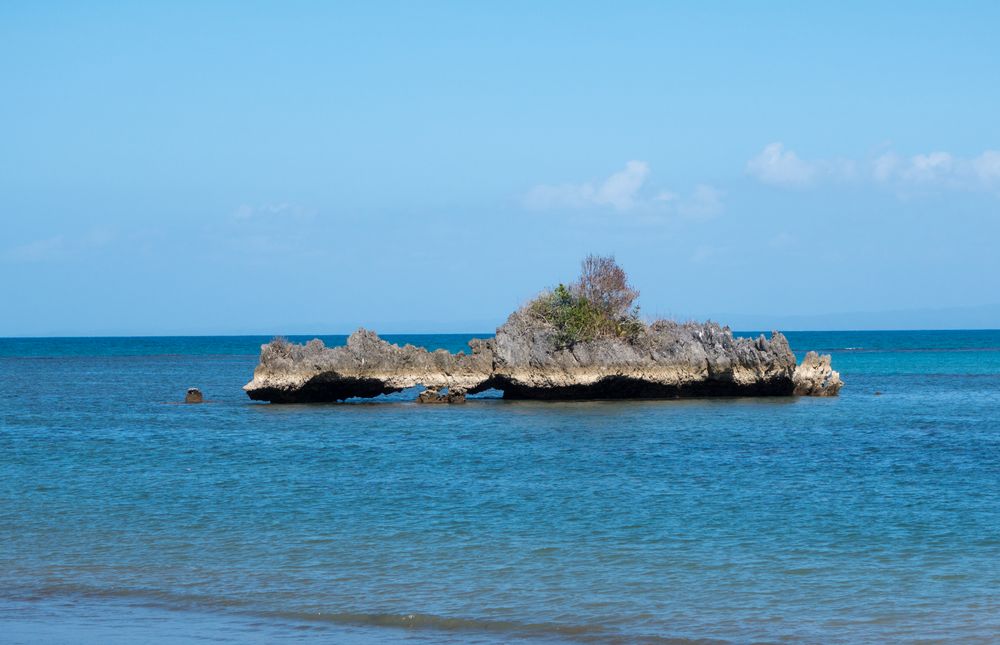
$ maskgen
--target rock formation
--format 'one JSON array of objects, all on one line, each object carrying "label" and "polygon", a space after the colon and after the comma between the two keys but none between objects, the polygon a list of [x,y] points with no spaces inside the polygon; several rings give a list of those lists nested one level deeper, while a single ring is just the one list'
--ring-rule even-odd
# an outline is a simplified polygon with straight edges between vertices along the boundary
[{"label": "rock formation", "polygon": [[831,364],[831,355],[819,355],[813,351],[809,351],[793,374],[794,394],[802,396],[837,396],[843,384],[839,372],[833,370]]},{"label": "rock formation", "polygon": [[368,398],[421,385],[435,391],[445,388],[450,390],[483,391],[492,371],[492,352],[487,349],[489,341],[471,341],[472,354],[452,354],[444,350],[431,352],[411,345],[400,347],[382,340],[373,332],[361,329],[350,336],[345,347],[327,348],[318,338],[299,346],[279,339],[261,347],[260,363],[255,370],[253,380],[244,387],[251,399],[275,402],[303,402],[336,401],[354,397]]},{"label": "rock formation", "polygon": [[457,404],[466,402],[466,391],[460,388],[449,388],[445,392],[436,387],[430,387],[419,394],[416,400],[418,403],[433,404],[438,404],[442,403],[449,404]]},{"label": "rock formation", "polygon": [[190,387],[192,388],[188,388],[185,397],[185,403],[191,404],[202,403],[204,399],[203,400],[203,395],[199,389],[194,387]]},{"label": "rock formation", "polygon": [[345,346],[328,348],[317,338],[301,346],[280,339],[263,346],[253,380],[244,387],[251,399],[280,403],[334,401],[357,397],[372,397],[418,386],[427,388],[420,396],[422,402],[461,402],[469,394],[496,388],[507,398],[532,399],[587,399],[670,398],[706,396],[742,396],[835,395],[843,383],[830,368],[829,356],[820,358],[811,352],[798,368],[786,338],[780,333],[755,338],[734,338],[729,328],[713,323],[677,323],[663,320],[644,326],[630,338],[600,338],[561,346],[555,328],[531,315],[527,307],[513,313],[492,339],[475,339],[469,342],[471,352],[430,351],[410,345],[401,347],[384,341],[373,332],[361,329],[350,336]]}]

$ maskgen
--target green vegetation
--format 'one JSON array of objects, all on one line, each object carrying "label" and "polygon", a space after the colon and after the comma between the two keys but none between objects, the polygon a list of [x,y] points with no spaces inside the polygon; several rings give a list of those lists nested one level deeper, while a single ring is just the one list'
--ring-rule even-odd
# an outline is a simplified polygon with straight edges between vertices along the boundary
[{"label": "green vegetation", "polygon": [[554,289],[540,295],[528,305],[529,311],[532,315],[553,325],[557,330],[556,341],[559,347],[568,347],[578,343],[603,338],[636,338],[645,327],[639,318],[639,309],[634,303],[640,293],[628,283],[627,276],[611,256],[605,257],[590,255],[583,261],[580,278],[569,286],[560,284]]}]

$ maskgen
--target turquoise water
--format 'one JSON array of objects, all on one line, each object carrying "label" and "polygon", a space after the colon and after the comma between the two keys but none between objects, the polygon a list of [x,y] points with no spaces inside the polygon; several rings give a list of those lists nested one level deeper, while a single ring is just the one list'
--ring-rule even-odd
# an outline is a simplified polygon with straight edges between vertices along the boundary
[{"label": "turquoise water", "polygon": [[[261,338],[0,339],[0,642],[482,642],[723,642],[996,641],[1000,626],[1000,331],[962,332],[817,332],[788,334],[794,349],[830,351],[847,384],[840,398],[566,403],[510,402],[488,397],[460,406],[417,406],[410,392],[360,404],[273,406],[251,403],[240,390],[252,372]],[[393,337],[434,348],[461,349],[469,336]],[[201,387],[210,403],[199,406],[176,405],[189,385]]]}]

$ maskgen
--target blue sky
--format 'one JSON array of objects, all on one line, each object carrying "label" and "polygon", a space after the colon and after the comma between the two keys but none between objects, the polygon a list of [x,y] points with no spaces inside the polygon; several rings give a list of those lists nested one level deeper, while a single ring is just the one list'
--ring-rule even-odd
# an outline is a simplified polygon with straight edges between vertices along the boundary
[{"label": "blue sky", "polygon": [[998,3],[546,3],[210,3],[4,3],[0,8],[0,218],[0,273],[4,286],[0,335],[228,333],[338,333],[366,325],[381,332],[488,331],[541,288],[573,278],[585,253],[613,253],[632,275],[647,315],[721,319],[739,328],[1000,326],[1000,52]]}]

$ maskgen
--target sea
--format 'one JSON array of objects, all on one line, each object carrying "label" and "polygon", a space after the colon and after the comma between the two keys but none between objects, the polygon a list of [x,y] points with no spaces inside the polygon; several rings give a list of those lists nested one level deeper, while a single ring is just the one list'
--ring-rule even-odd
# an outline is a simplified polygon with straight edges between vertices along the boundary
[{"label": "sea", "polygon": [[[415,391],[339,404],[277,405],[251,402],[240,387],[250,379],[265,337],[0,338],[0,643],[731,643],[1000,642],[1000,331],[788,332],[794,351],[830,353],[846,384],[840,397],[566,402],[507,402],[491,391],[452,407],[414,404]],[[458,351],[473,335],[388,336],[390,341]],[[202,389],[206,403],[182,405],[187,387]],[[323,336],[328,346],[344,343],[344,336]]]}]

